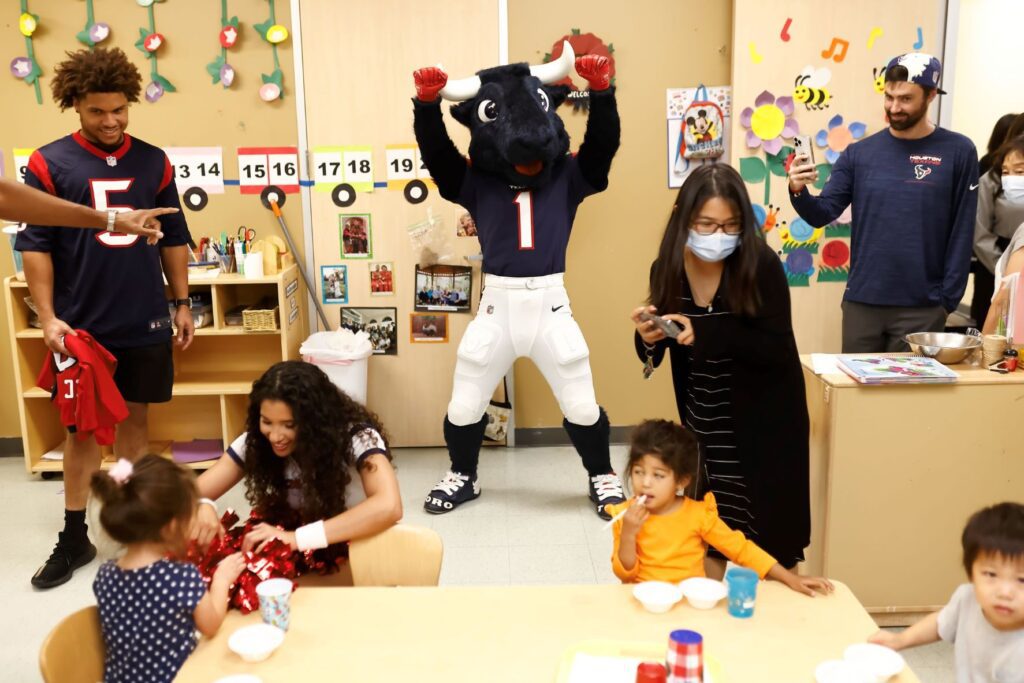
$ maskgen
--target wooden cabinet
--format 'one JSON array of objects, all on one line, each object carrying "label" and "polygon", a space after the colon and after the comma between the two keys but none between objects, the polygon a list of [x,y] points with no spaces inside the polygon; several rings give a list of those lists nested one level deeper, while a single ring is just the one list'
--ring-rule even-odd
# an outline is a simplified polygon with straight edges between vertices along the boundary
[{"label": "wooden cabinet", "polygon": [[843,374],[815,375],[810,355],[802,357],[810,418],[812,537],[807,556],[807,571],[843,581],[881,624],[906,624],[946,603],[957,585],[968,580],[961,563],[960,535],[970,515],[983,507],[1009,500],[1020,500],[1024,484],[1024,444],[1019,427],[1024,396],[1024,371],[1003,376],[969,364],[950,366],[961,378],[954,384],[862,386]]},{"label": "wooden cabinet", "polygon": [[[243,431],[248,397],[252,382],[276,361],[299,358],[299,347],[308,334],[306,290],[295,265],[276,275],[250,280],[236,274],[223,274],[211,279],[190,279],[189,294],[208,292],[212,301],[212,325],[197,329],[195,339],[187,351],[174,350],[175,378],[171,402],[150,405],[149,429],[152,451],[169,456],[172,440],[219,439],[226,445]],[[9,276],[4,283],[7,308],[24,456],[28,472],[60,472],[62,461],[41,459],[44,454],[62,444],[66,434],[48,392],[34,385],[47,353],[41,329],[29,327],[31,312],[24,299],[30,294],[26,283]],[[242,325],[225,325],[225,313],[241,304],[254,304],[267,298],[278,307],[278,330],[246,333]],[[194,465],[201,469],[213,461]]]}]

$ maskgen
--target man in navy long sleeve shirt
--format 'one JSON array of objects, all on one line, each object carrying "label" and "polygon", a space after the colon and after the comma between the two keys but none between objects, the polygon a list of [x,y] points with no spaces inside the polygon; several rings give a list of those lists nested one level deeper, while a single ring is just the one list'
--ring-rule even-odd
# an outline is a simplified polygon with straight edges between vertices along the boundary
[{"label": "man in navy long sleeve shirt", "polygon": [[966,290],[977,201],[978,166],[976,148],[967,137],[938,127],[926,118],[927,108],[937,94],[941,66],[936,58],[917,52],[894,58],[886,69],[885,106],[889,127],[847,148],[838,159],[820,196],[811,196],[805,187],[817,178],[813,165],[794,163],[789,176],[791,203],[800,216],[815,227],[833,222],[852,202],[853,210],[851,272],[843,300],[843,353],[907,350],[903,337],[911,332],[942,331],[947,315],[956,308]]}]

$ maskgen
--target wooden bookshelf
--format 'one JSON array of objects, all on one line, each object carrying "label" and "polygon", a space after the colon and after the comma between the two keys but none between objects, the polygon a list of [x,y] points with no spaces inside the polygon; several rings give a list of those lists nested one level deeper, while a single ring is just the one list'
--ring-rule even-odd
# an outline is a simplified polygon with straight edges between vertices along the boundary
[{"label": "wooden bookshelf", "polygon": [[[306,289],[295,265],[276,275],[250,279],[234,274],[222,274],[214,278],[190,278],[189,293],[208,292],[212,300],[212,325],[198,329],[189,350],[174,350],[175,380],[170,403],[150,405],[149,427],[152,451],[169,457],[174,440],[219,439],[226,446],[243,431],[248,397],[253,381],[277,361],[299,358],[299,347],[308,334]],[[62,472],[62,461],[42,460],[42,455],[64,443],[66,433],[48,392],[34,385],[47,353],[41,330],[29,326],[31,312],[24,300],[29,294],[26,283],[10,276],[4,280],[4,294],[7,298],[7,330],[11,343],[25,465],[28,472],[51,473]],[[225,325],[225,312],[240,304],[255,304],[266,296],[275,301],[279,311],[279,330],[247,333],[242,326]],[[190,465],[200,469],[213,464],[214,460]],[[104,460],[104,467],[113,462],[108,452]]]}]

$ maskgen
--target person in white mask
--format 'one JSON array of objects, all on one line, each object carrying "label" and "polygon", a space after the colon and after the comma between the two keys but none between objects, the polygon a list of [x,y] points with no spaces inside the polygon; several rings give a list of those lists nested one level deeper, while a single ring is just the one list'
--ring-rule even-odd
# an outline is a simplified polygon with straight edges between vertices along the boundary
[{"label": "person in white mask", "polygon": [[[985,175],[981,182],[978,215],[975,252],[987,267],[988,262],[982,259],[980,236],[984,233],[986,238],[991,235],[992,239],[986,239],[984,244],[996,247],[996,239],[1007,233],[1010,238],[1002,237],[1006,247],[998,255],[992,266],[996,287],[996,291],[984,322],[983,333],[994,334],[1001,319],[1005,314],[1009,299],[1009,291],[1003,279],[1024,269],[1024,134],[1006,142],[997,154],[996,164],[990,173]],[[991,218],[985,218],[981,213],[986,206]],[[993,227],[985,232],[983,222]]]},{"label": "person in white mask", "polygon": [[[800,562],[810,537],[808,466],[809,424],[802,373],[792,326],[789,288],[780,259],[761,237],[746,188],[737,171],[723,163],[700,166],[681,186],[651,271],[648,304],[632,311],[637,355],[644,364],[644,376],[650,376],[668,352],[680,421],[698,438],[700,460],[697,479],[688,495],[699,500],[708,490],[714,493],[722,519],[751,538],[788,569]],[[644,318],[652,313],[677,324],[681,330],[672,339],[653,321]],[[724,570],[724,558],[708,552],[707,575],[720,578]]]}]

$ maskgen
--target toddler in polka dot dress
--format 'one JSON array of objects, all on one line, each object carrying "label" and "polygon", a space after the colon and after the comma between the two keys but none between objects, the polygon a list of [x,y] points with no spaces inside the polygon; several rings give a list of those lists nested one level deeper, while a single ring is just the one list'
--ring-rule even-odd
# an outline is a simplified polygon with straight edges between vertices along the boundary
[{"label": "toddler in polka dot dress", "polygon": [[228,608],[228,590],[245,566],[240,552],[226,558],[219,564],[208,590],[193,564],[166,559],[168,555],[183,556],[194,511],[197,505],[197,491],[192,473],[157,455],[145,455],[134,464],[122,458],[110,471],[94,473],[91,483],[92,493],[101,502],[100,523],[109,536],[126,547],[121,558],[103,563],[93,584],[106,651],[104,683],[172,681],[196,644],[196,629],[209,638],[218,631]]}]

